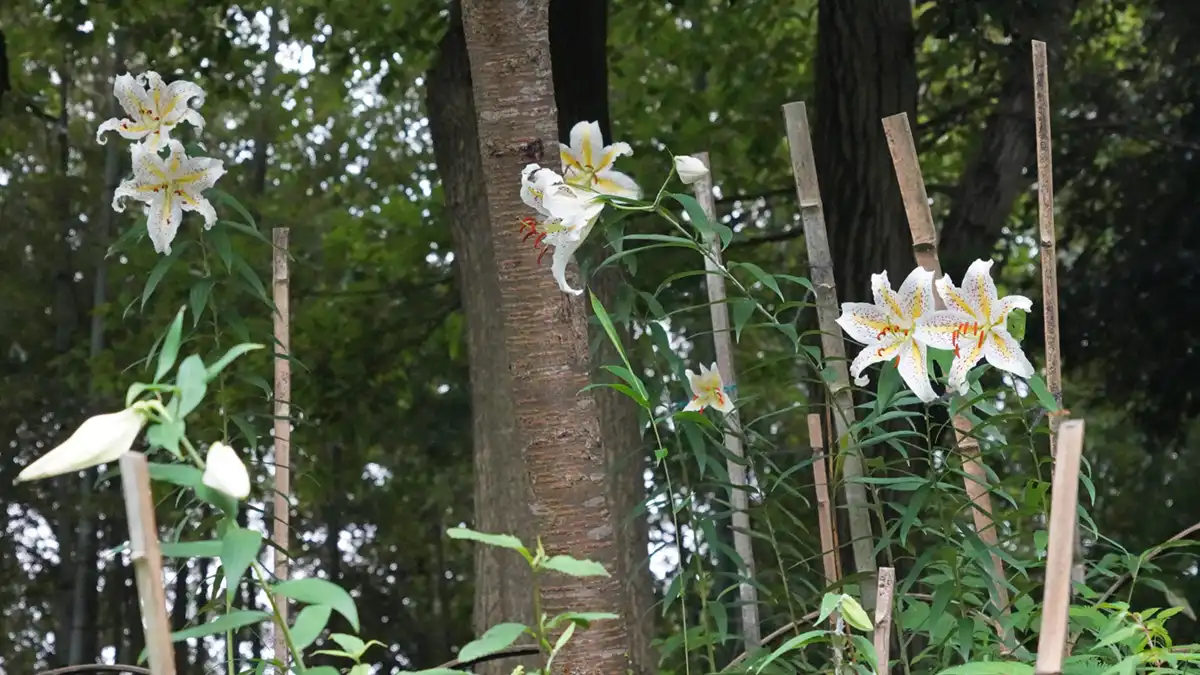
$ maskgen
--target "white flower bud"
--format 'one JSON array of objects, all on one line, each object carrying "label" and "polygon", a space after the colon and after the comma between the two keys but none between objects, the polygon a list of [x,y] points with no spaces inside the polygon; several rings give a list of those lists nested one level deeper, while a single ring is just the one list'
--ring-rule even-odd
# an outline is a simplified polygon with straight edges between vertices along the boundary
[{"label": "white flower bud", "polygon": [[249,476],[246,468],[234,449],[222,443],[218,442],[211,445],[207,453],[206,464],[202,479],[204,485],[238,500],[244,500],[249,494],[251,485]]},{"label": "white flower bud", "polygon": [[129,451],[145,423],[146,419],[139,406],[135,406],[119,412],[94,416],[88,419],[65,441],[27,467],[18,475],[16,482],[32,481],[75,472],[117,460],[122,455]]},{"label": "white flower bud", "polygon": [[683,183],[687,184],[691,184],[709,174],[709,170],[701,160],[695,157],[688,155],[674,156],[674,163],[676,171]]}]

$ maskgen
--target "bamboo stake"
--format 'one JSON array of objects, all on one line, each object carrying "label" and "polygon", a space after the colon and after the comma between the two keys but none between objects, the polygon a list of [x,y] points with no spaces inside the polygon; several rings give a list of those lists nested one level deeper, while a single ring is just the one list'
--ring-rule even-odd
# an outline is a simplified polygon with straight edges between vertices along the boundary
[{"label": "bamboo stake", "polygon": [[[1043,300],[1046,385],[1060,409],[1059,413],[1049,415],[1050,449],[1052,459],[1057,457],[1058,437],[1059,428],[1067,412],[1063,407],[1056,244],[1056,231],[1054,219],[1054,199],[1051,121],[1048,83],[1049,69],[1045,42],[1032,40],[1032,52],[1035,104],[1038,185],[1039,241]],[[1083,584],[1085,577],[1081,531],[1076,526],[1074,548],[1075,560],[1072,572],[1073,582]]]},{"label": "bamboo stake", "polygon": [[[1038,184],[1039,240],[1042,281],[1047,388],[1061,408],[1063,402],[1062,390],[1058,300],[1057,268],[1051,130],[1048,83],[1048,64],[1045,42],[1034,40],[1032,44],[1035,105]],[[1051,415],[1049,420],[1051,457],[1057,457],[1057,434],[1061,419],[1061,415]]]},{"label": "bamboo stake", "polygon": [[862,603],[868,611],[873,608],[876,597],[876,575],[877,565],[873,548],[874,542],[870,512],[865,486],[859,481],[864,475],[861,453],[850,434],[850,428],[855,419],[854,404],[841,330],[835,322],[840,313],[830,251],[805,105],[802,101],[783,105],[792,165],[815,293],[823,353],[834,370],[831,395],[836,409],[834,417],[839,452],[845,481],[844,486],[856,572],[863,576]]},{"label": "bamboo stake", "polygon": [[[883,126],[900,188],[913,243],[913,253],[917,264],[934,273],[935,279],[942,276],[937,247],[937,236],[913,138],[906,113],[901,113],[882,119]],[[991,550],[991,557],[996,578],[993,587],[992,600],[997,609],[1004,614],[1009,614],[1009,600],[1003,563],[995,551],[998,546],[998,536],[993,516],[993,506],[988,488],[987,473],[981,458],[978,440],[972,434],[972,425],[965,416],[955,415],[953,422],[958,450],[963,465],[965,490],[973,505],[972,514],[977,535]],[[938,310],[944,308],[943,299],[935,292],[935,305]]]},{"label": "bamboo stake", "polygon": [[[727,459],[727,470],[731,485],[732,524],[734,548],[744,564],[743,576],[739,583],[739,595],[741,603],[742,635],[747,651],[756,648],[761,642],[757,590],[748,580],[755,578],[755,564],[748,513],[748,484],[745,465],[738,461]],[[717,367],[725,386],[736,387],[736,371],[734,366],[729,311],[724,277],[720,273],[721,256],[722,252],[720,239],[714,236],[708,241],[711,257],[705,256],[706,278]],[[711,167],[708,152],[694,154],[711,172],[695,182],[693,188],[695,197],[711,222],[716,222],[716,212],[712,189]],[[724,435],[725,446],[733,457],[744,459],[740,419],[735,409],[725,417],[729,432]]]},{"label": "bamboo stake", "polygon": [[171,640],[161,554],[147,461],[143,453],[129,452],[121,456],[119,463],[130,538],[130,550],[141,608],[149,666],[152,675],[175,675],[174,651]]},{"label": "bamboo stake", "polygon": [[877,658],[877,675],[886,675],[890,674],[890,644],[892,621],[893,602],[895,586],[895,570],[891,567],[880,567],[879,572],[878,592],[875,619],[874,645]]},{"label": "bamboo stake", "polygon": [[823,565],[826,588],[831,587],[840,580],[840,571],[835,533],[835,524],[829,490],[825,458],[826,454],[824,444],[820,415],[814,413],[807,416],[810,444],[813,455],[813,468]]},{"label": "bamboo stake", "polygon": [[1071,573],[1077,516],[1079,474],[1085,429],[1082,419],[1063,422],[1060,428],[1059,455],[1056,462],[1051,497],[1048,552],[1041,624],[1035,675],[1061,675],[1067,644],[1068,615],[1071,589]]},{"label": "bamboo stake", "polygon": [[[289,267],[288,262],[289,228],[278,227],[272,229],[273,249],[273,295],[277,311],[274,316],[274,337],[276,344],[276,357],[274,363],[274,447],[275,451],[273,540],[277,547],[273,550],[275,576],[281,582],[289,577],[289,559],[283,552],[288,550],[290,522],[290,405],[291,393],[290,346]],[[281,672],[287,672],[289,655],[284,632],[277,628],[274,632],[274,651],[276,659],[282,664]],[[289,612],[288,599],[276,594],[275,602],[282,622],[287,623]]]}]

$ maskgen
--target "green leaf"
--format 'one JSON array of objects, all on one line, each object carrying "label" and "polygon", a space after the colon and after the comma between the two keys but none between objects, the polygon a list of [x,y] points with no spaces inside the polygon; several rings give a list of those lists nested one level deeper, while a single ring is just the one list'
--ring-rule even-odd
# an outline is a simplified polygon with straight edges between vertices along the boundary
[{"label": "green leaf", "polygon": [[740,335],[747,321],[754,313],[758,305],[752,299],[739,297],[728,300],[735,334],[735,341],[740,342]]},{"label": "green leaf", "polygon": [[144,287],[141,299],[141,309],[144,310],[146,304],[172,265],[191,242],[187,241],[178,242],[174,245],[170,254],[162,257],[151,271]]},{"label": "green leaf", "polygon": [[518,538],[511,535],[483,533],[466,528],[456,527],[447,530],[447,535],[453,539],[475,541],[486,545],[516,550],[522,554],[527,560],[532,561],[532,557],[527,549]]},{"label": "green leaf", "polygon": [[[442,668],[433,668],[419,671],[401,671],[399,675],[472,675],[467,671]],[[311,675],[314,671],[310,668],[307,672]]]},{"label": "green leaf", "polygon": [[939,671],[937,675],[1034,675],[1034,669],[1029,665],[1017,662],[973,662],[960,665]]},{"label": "green leaf", "polygon": [[222,222],[218,221],[218,225],[206,234],[216,250],[218,255],[225,266],[227,272],[232,272],[233,256],[232,243],[224,227]]},{"label": "green leaf", "polygon": [[194,487],[201,484],[202,472],[197,468],[189,465],[156,463],[150,462],[148,466],[149,477],[153,480],[168,483],[183,487]]},{"label": "green leaf", "polygon": [[674,193],[667,193],[668,197],[678,202],[684,209],[692,226],[703,235],[706,242],[711,242],[715,235],[709,218],[697,200],[690,195]]},{"label": "green leaf", "polygon": [[163,557],[182,558],[212,558],[221,556],[223,541],[189,541],[187,542],[163,542],[160,547]]},{"label": "green leaf", "polygon": [[600,563],[588,560],[580,560],[567,555],[555,555],[544,560],[541,564],[541,568],[560,572],[572,576],[578,577],[601,576],[609,577],[609,574]]},{"label": "green leaf", "polygon": [[357,610],[353,599],[345,589],[327,580],[316,578],[301,579],[285,581],[271,587],[272,591],[302,603],[328,605],[335,611],[343,615],[356,631],[360,630]]},{"label": "green leaf", "polygon": [[810,291],[815,292],[815,290],[810,280],[806,278],[787,274],[777,274],[773,276],[778,279],[782,279],[802,286]]},{"label": "green leaf", "polygon": [[291,629],[291,634],[294,648],[298,651],[302,651],[315,642],[325,628],[332,613],[331,607],[324,605],[310,605],[305,607],[299,612]]},{"label": "green leaf", "polygon": [[181,307],[168,330],[160,351],[153,383],[158,383],[171,369],[174,365],[177,357],[181,340],[181,334],[185,308]]},{"label": "green leaf", "polygon": [[232,602],[242,579],[250,565],[257,559],[261,546],[263,537],[260,533],[233,525],[222,538],[221,564],[226,576],[226,592],[227,600]]},{"label": "green leaf", "polygon": [[176,383],[180,390],[179,410],[178,415],[184,417],[196,408],[203,399],[207,389],[206,370],[202,359],[197,355],[193,354],[181,363],[177,374]]},{"label": "green leaf", "polygon": [[264,345],[253,343],[242,343],[231,348],[217,361],[206,369],[205,381],[210,382],[226,368],[231,363],[239,357],[251,351],[264,348]]},{"label": "green leaf", "polygon": [[263,283],[255,272],[243,258],[239,257],[234,259],[234,265],[235,269],[251,287],[256,295],[267,304],[271,304],[271,300],[268,297]]},{"label": "green leaf", "polygon": [[571,623],[567,628],[557,639],[552,649],[546,665],[546,673],[556,672],[551,669],[552,664],[557,655],[568,642],[572,636],[578,624]]},{"label": "green leaf", "polygon": [[1034,393],[1040,405],[1049,412],[1056,412],[1061,409],[1055,398],[1048,389],[1047,385],[1040,375],[1035,375],[1029,379],[1028,383],[1032,392]]},{"label": "green leaf", "polygon": [[211,277],[202,279],[193,285],[189,292],[189,304],[193,317],[193,327],[197,326],[201,319],[206,308],[215,281]]},{"label": "green leaf", "polygon": [[177,417],[168,422],[161,422],[150,427],[146,434],[147,441],[152,447],[160,447],[165,449],[177,459],[182,459],[180,444],[186,433],[186,422],[182,419]]},{"label": "green leaf", "polygon": [[346,675],[369,675],[372,671],[372,666],[369,664],[364,664],[360,663],[354,665]]},{"label": "green leaf", "polygon": [[236,199],[228,193],[218,188],[211,188],[210,191],[220,202],[229,206],[239,213],[245,220],[244,222],[252,227],[257,228],[256,222],[248,210]]},{"label": "green leaf", "polygon": [[228,631],[235,631],[240,628],[262,622],[270,618],[270,614],[262,611],[236,610],[219,617],[207,623],[171,633],[171,642],[179,642],[189,639],[224,633]]},{"label": "green leaf", "polygon": [[826,593],[823,597],[818,617],[815,624],[821,624],[837,609],[842,595],[835,593]]},{"label": "green leaf", "polygon": [[870,619],[858,601],[850,595],[843,594],[840,599],[840,607],[843,618],[852,626],[857,629],[862,631],[869,632],[873,630],[873,625]]},{"label": "green leaf", "polygon": [[785,299],[783,294],[777,282],[773,276],[767,273],[761,268],[754,264],[746,262],[737,262],[730,265],[735,266],[749,270],[754,277],[765,286],[773,291],[781,300]]},{"label": "green leaf", "polygon": [[[611,343],[618,352],[627,370],[632,373],[632,368],[616,330],[609,315],[598,298],[589,289],[589,296],[594,313],[602,326]],[[639,379],[634,389],[647,401],[650,397]]]},{"label": "green leaf", "polygon": [[489,628],[482,636],[462,647],[458,655],[458,661],[463,662],[471,661],[480,657],[497,652],[510,646],[527,630],[525,625],[517,623],[501,623]]},{"label": "green leaf", "polygon": [[320,666],[309,668],[305,671],[306,675],[341,675],[340,671],[335,667],[327,665]]},{"label": "green leaf", "polygon": [[1027,317],[1025,311],[1010,311],[1007,318],[1006,327],[1009,334],[1019,342],[1024,339],[1026,331],[1026,323]]},{"label": "green leaf", "polygon": [[589,627],[591,622],[602,620],[615,620],[621,618],[617,614],[601,612],[566,612],[556,616],[547,622],[547,628],[552,629],[564,621],[569,621],[576,624],[585,629]]},{"label": "green leaf", "polygon": [[758,664],[756,672],[762,672],[767,666],[780,657],[807,645],[817,640],[825,638],[829,631],[822,630],[813,630],[798,635],[788,640],[770,654],[765,660]]},{"label": "green leaf", "polygon": [[352,659],[357,660],[364,654],[368,647],[367,643],[355,636],[342,633],[331,633],[330,638],[346,652],[350,655]]}]

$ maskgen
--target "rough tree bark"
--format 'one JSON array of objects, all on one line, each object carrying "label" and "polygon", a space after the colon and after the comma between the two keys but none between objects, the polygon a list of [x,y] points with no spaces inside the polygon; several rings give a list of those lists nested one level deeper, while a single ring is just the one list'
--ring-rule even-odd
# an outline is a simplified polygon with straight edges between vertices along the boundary
[{"label": "rough tree bark", "polygon": [[[504,339],[497,275],[479,145],[470,69],[459,4],[455,2],[427,84],[427,107],[438,172],[441,178],[446,211],[455,243],[455,264],[466,322],[473,420],[475,528],[485,532],[507,532],[529,542],[535,532],[528,516],[529,484],[516,443],[507,348]],[[506,551],[478,545],[475,549],[475,598],[473,612],[475,633],[479,634],[495,623],[506,621],[532,622],[532,609],[528,592],[531,581],[525,564]],[[484,675],[507,675],[517,661],[483,663],[476,671]],[[527,670],[535,667],[536,659],[524,659]]]},{"label": "rough tree bark", "polygon": [[[631,669],[637,675],[654,672],[658,663],[651,644],[654,637],[655,597],[648,553],[649,538],[647,518],[633,515],[646,497],[644,478],[646,451],[642,441],[638,407],[627,397],[611,389],[594,390],[601,427],[601,438],[607,465],[610,502],[618,552],[616,576],[623,580],[622,615],[629,636]],[[550,0],[549,33],[555,100],[558,110],[558,139],[568,139],[571,127],[579,121],[598,121],[604,139],[612,141],[608,91],[607,42],[607,0]],[[606,307],[612,307],[625,280],[620,267],[612,265],[592,276],[591,287]],[[619,363],[619,354],[599,329],[593,333],[600,346],[592,355],[592,372],[599,375],[601,366]],[[628,351],[631,342],[628,331],[618,326],[618,333]]]},{"label": "rough tree bark", "polygon": [[818,8],[818,35],[814,150],[840,301],[870,299],[869,275],[886,269],[897,284],[912,268],[909,235],[904,210],[880,119],[904,111],[915,119],[917,88],[913,12],[910,0],[867,0],[851,3],[840,0],[820,0]]},{"label": "rough tree bark", "polygon": [[[609,504],[609,486],[595,400],[590,393],[579,393],[590,382],[586,314],[584,299],[562,293],[528,246],[524,245],[516,223],[529,212],[518,196],[521,167],[532,161],[558,165],[557,116],[553,93],[548,34],[548,0],[463,0],[462,20],[468,53],[499,296],[510,377],[510,392],[515,416],[515,436],[529,481],[532,515],[547,551],[595,560],[617,573],[616,535]],[[629,639],[623,621],[600,622],[570,642],[556,662],[559,672],[612,675],[629,669]],[[546,614],[575,610],[620,612],[621,580],[616,577],[580,579],[550,574],[541,581]]]},{"label": "rough tree bark", "polygon": [[[447,211],[455,241],[456,265],[467,318],[473,407],[475,412],[476,527],[484,531],[511,532],[528,540],[535,534],[528,517],[531,494],[514,435],[512,400],[503,394],[511,385],[502,330],[492,232],[489,226],[470,72],[459,7],[456,2],[427,83],[427,107]],[[630,636],[629,655],[633,673],[652,673],[656,662],[650,643],[653,637],[653,589],[647,565],[647,528],[644,520],[628,517],[644,495],[636,408],[622,397],[601,392],[596,396],[601,425],[601,440],[609,473],[609,498],[618,550],[614,576],[625,580],[620,611]],[[554,98],[563,111],[558,136],[564,138],[575,120],[599,120],[604,135],[609,136],[605,35],[595,27],[604,25],[606,10],[604,1],[575,2],[556,0],[550,6],[551,47],[556,82],[565,82]],[[480,546],[476,555],[475,629],[480,632],[500,620],[531,619],[528,578],[523,564],[509,556]],[[593,279],[597,295],[607,302],[621,280],[609,276]],[[509,673],[513,661],[481,665],[480,672]],[[612,362],[616,358],[605,342],[592,365]],[[552,158],[543,163],[556,166]]]}]

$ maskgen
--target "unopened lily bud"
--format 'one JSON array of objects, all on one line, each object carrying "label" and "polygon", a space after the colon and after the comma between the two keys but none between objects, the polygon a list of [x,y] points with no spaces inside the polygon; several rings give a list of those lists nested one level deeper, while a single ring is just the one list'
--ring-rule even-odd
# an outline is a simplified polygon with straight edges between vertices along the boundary
[{"label": "unopened lily bud", "polygon": [[130,450],[146,421],[143,404],[139,403],[120,412],[98,415],[88,419],[65,441],[27,467],[18,475],[16,482],[32,481],[75,472],[114,461]]},{"label": "unopened lily bud", "polygon": [[674,156],[674,163],[676,171],[683,183],[687,184],[691,184],[709,174],[709,170],[701,160],[695,157],[688,155]]},{"label": "unopened lily bud", "polygon": [[238,500],[244,500],[249,494],[251,485],[249,476],[246,468],[234,449],[227,445],[217,442],[212,445],[207,453],[205,469],[202,478],[202,483],[206,486]]}]

